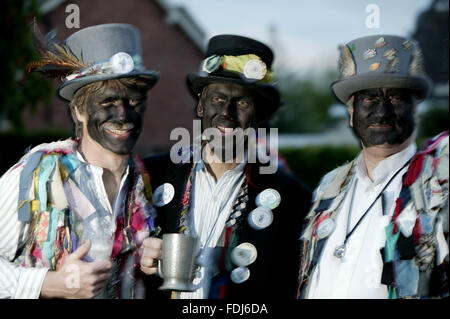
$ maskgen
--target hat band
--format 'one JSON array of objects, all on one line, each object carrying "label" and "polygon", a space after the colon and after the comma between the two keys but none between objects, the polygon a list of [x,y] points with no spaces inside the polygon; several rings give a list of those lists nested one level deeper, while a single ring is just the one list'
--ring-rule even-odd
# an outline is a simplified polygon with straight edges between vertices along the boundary
[{"label": "hat band", "polygon": [[228,71],[234,73],[247,80],[260,83],[275,83],[275,76],[273,72],[269,70],[264,62],[260,57],[254,54],[248,54],[246,55],[233,56],[229,55],[213,55],[203,60],[200,66],[200,71],[209,74],[220,71]]},{"label": "hat band", "polygon": [[88,67],[84,68],[77,72],[71,74],[65,77],[65,81],[69,81],[86,76],[98,75],[103,74],[123,74],[128,73],[135,70],[143,70],[142,60],[140,55],[135,55],[131,56],[125,52],[118,52],[109,59],[94,63]]}]

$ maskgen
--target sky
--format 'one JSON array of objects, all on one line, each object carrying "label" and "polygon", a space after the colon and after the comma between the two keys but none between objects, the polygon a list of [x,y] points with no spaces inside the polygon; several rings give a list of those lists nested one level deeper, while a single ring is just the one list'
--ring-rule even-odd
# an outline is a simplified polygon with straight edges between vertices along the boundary
[{"label": "sky", "polygon": [[[238,34],[255,38],[271,46],[275,53],[274,69],[285,68],[299,72],[317,72],[332,68],[337,69],[338,45],[345,43],[362,36],[376,34],[394,34],[404,36],[409,36],[414,32],[417,15],[430,6],[432,0],[251,0],[166,0],[171,4],[184,6],[206,33],[208,38],[214,35],[224,33]],[[375,5],[379,13],[379,25],[373,24],[377,21],[372,19],[377,13],[369,5]],[[366,21],[372,22],[371,26],[376,28],[368,28]]]}]

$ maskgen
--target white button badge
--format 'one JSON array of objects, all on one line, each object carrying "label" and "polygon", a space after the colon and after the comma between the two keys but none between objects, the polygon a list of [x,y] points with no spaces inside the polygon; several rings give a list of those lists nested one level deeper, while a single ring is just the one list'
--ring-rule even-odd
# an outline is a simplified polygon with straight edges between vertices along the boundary
[{"label": "white button badge", "polygon": [[320,239],[322,239],[328,236],[333,232],[335,225],[334,221],[332,218],[328,218],[324,220],[318,225],[316,232],[317,237]]},{"label": "white button badge", "polygon": [[230,278],[234,283],[239,284],[245,281],[249,278],[250,274],[250,270],[246,267],[237,267],[231,272],[230,277]]},{"label": "white button badge", "polygon": [[248,218],[248,222],[250,226],[254,229],[259,230],[263,229],[269,226],[273,221],[273,215],[272,211],[268,208],[263,206],[259,206],[249,213]]},{"label": "white button badge", "polygon": [[256,205],[266,207],[273,210],[274,209],[280,204],[281,198],[279,192],[274,189],[270,188],[268,188],[258,194],[255,200]]},{"label": "white button badge", "polygon": [[158,207],[160,207],[166,205],[173,199],[175,191],[173,185],[169,183],[165,183],[157,187],[153,193],[153,204]]},{"label": "white button badge", "polygon": [[118,74],[131,72],[134,68],[134,63],[133,59],[128,53],[124,52],[118,52],[112,56],[110,60],[113,73]]},{"label": "white button badge", "polygon": [[245,65],[244,64],[243,72],[246,78],[251,79],[259,80],[263,79],[267,72],[267,68],[265,63],[262,61],[257,59],[254,59],[247,61]]},{"label": "white button badge", "polygon": [[233,249],[231,253],[231,258],[232,262],[238,266],[243,267],[247,266],[251,264],[256,260],[257,256],[257,251],[256,247],[252,244],[247,242],[243,243],[242,243]]}]

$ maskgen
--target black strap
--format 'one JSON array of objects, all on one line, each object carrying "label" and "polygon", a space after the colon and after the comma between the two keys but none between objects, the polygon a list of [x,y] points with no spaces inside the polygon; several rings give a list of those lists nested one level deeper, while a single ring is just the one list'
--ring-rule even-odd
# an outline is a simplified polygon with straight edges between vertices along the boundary
[{"label": "black strap", "polygon": [[[347,241],[364,218],[383,193],[385,190],[399,173],[410,163],[411,159],[410,159],[398,170],[396,172],[390,179],[379,193],[377,196],[358,221],[354,227],[352,229],[346,236],[345,240],[344,241],[344,245],[345,245]],[[353,197],[352,200],[353,202]]]}]

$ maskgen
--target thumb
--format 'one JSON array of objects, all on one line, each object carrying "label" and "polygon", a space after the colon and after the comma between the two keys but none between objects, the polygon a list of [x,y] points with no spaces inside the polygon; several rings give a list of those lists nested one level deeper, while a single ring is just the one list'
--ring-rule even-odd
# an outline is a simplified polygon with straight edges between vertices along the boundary
[{"label": "thumb", "polygon": [[89,250],[91,245],[90,240],[87,240],[87,241],[77,248],[70,256],[73,259],[81,259],[87,254]]}]

